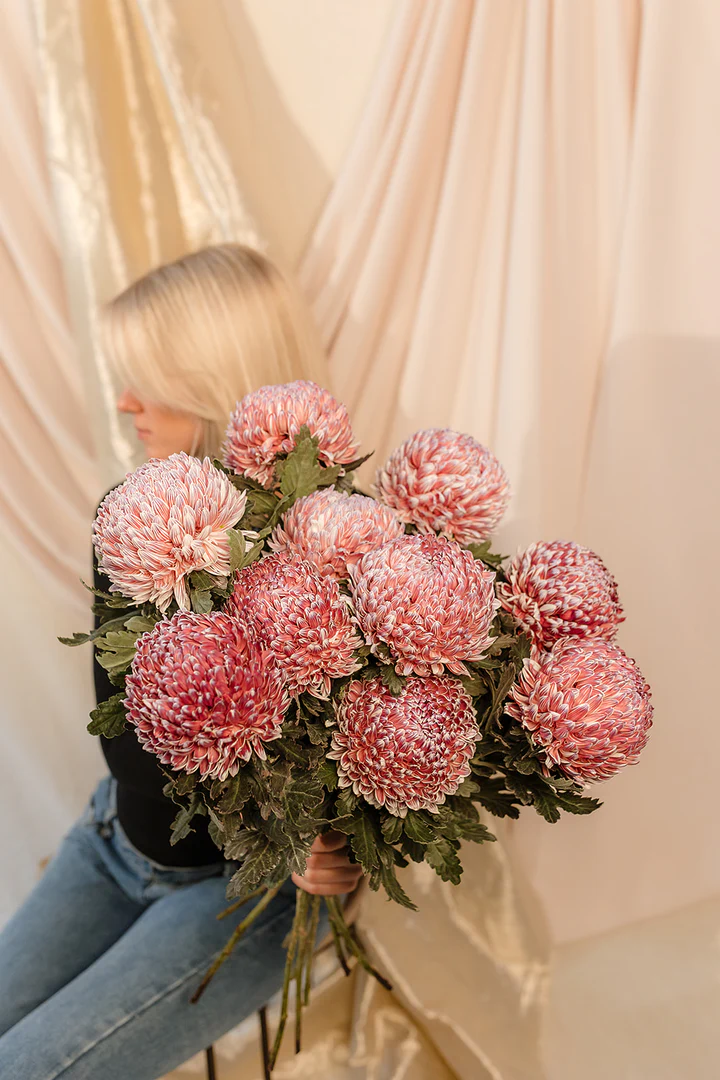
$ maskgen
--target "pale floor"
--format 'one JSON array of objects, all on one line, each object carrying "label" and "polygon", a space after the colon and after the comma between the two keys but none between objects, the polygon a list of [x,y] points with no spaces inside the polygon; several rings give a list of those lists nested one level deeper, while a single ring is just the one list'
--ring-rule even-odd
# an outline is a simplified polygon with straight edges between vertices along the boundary
[{"label": "pale floor", "polygon": [[[674,913],[559,949],[557,956],[546,1029],[545,1050],[546,1080],[720,1080],[720,900],[711,900]],[[220,1057],[218,1080],[260,1080],[261,1075],[256,1046],[256,1030],[253,1020],[226,1044],[226,1050],[235,1052],[234,1060]],[[319,1041],[322,1028],[346,1033],[351,1007],[351,986],[345,979],[334,984],[308,1025],[306,1046]],[[317,1058],[317,1073],[309,1060],[304,1065],[288,1054],[275,1075],[278,1080],[322,1075],[322,1080],[343,1080],[349,1074],[342,1063],[342,1045],[337,1044]],[[170,1074],[165,1080],[189,1080],[206,1076],[199,1060]],[[337,1059],[336,1070],[329,1062]]]}]

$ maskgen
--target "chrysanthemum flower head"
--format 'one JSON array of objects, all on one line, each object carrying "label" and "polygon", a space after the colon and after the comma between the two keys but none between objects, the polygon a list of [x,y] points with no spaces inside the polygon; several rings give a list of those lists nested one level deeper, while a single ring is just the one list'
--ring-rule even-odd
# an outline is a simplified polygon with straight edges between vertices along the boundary
[{"label": "chrysanthemum flower head", "polygon": [[363,643],[353,623],[348,604],[342,596],[336,581],[321,575],[311,563],[296,556],[274,554],[260,559],[240,572],[227,611],[248,621],[260,641],[272,652],[285,679],[288,691],[293,696],[306,691],[323,698],[331,692],[331,679],[351,675],[359,666],[355,652]]},{"label": "chrysanthemum flower head", "polygon": [[354,566],[361,556],[404,534],[404,527],[392,510],[369,497],[356,494],[346,494],[326,487],[296,501],[273,532],[270,545],[274,551],[295,552],[312,562],[322,574],[334,576],[339,579],[347,578],[350,567]]},{"label": "chrysanthemum flower head", "polygon": [[533,657],[525,661],[524,668],[511,691],[506,712],[527,729],[534,744],[543,750],[548,767],[556,766],[569,777],[580,782],[604,781],[627,765],[635,764],[648,740],[653,714],[649,688],[636,663],[617,646],[598,638],[581,639],[559,639],[547,652],[535,651]]},{"label": "chrysanthemum flower head", "polygon": [[154,602],[163,611],[174,597],[181,608],[190,608],[185,577],[193,571],[202,570],[221,578],[230,573],[230,550],[226,530],[238,523],[244,512],[246,498],[209,459],[200,460],[179,452],[166,459],[153,459],[143,464],[107,495],[99,508],[93,529],[93,539],[100,567],[110,579],[114,590],[138,602]]},{"label": "chrysanthemum flower head", "polygon": [[502,605],[531,637],[537,647],[546,648],[562,637],[601,637],[607,640],[613,639],[624,617],[616,582],[598,555],[591,550],[572,542],[555,541],[534,543],[511,561],[506,572],[507,582],[498,585],[497,593]]},{"label": "chrysanthemum flower head", "polygon": [[427,429],[414,434],[394,452],[375,478],[378,498],[392,508],[403,522],[413,524],[422,532],[440,534],[465,545],[487,539],[501,520],[509,503],[510,492],[506,474],[496,457],[484,446],[468,435],[445,429]]},{"label": "chrysanthemum flower head", "polygon": [[393,696],[379,678],[351,681],[337,709],[337,729],[333,734],[331,750],[328,757],[337,761],[340,787],[350,787],[374,806],[383,807],[396,816],[405,817],[408,809],[435,812],[448,796],[454,794],[471,769],[469,764],[479,733],[471,699],[458,680],[448,676],[409,679],[400,695]]},{"label": "chrysanthemum flower head", "polygon": [[307,426],[311,435],[318,438],[318,460],[327,466],[350,464],[356,457],[358,445],[354,438],[346,409],[328,391],[309,381],[300,380],[285,384],[264,386],[246,396],[238,403],[228,426],[223,453],[223,461],[226,466],[267,486],[274,482],[274,466],[278,456],[289,454],[302,427]]},{"label": "chrysanthemum flower head", "polygon": [[492,643],[491,627],[498,605],[493,588],[495,575],[455,543],[435,536],[408,535],[399,538],[364,556],[351,571],[351,591],[359,624],[374,653],[381,654],[383,644],[391,652],[398,674],[441,675],[445,668],[457,674],[468,674],[464,661],[482,659]]},{"label": "chrysanthemum flower head", "polygon": [[247,761],[253,752],[262,759],[266,758],[265,744],[280,737],[284,713],[289,702],[280,672],[272,655],[255,640],[250,628],[242,620],[218,611],[203,615],[181,612],[161,622],[139,639],[131,671],[126,680],[126,707],[128,719],[135,727],[141,745],[173,769],[191,773],[198,771],[203,778],[222,779],[236,774],[241,764]]}]

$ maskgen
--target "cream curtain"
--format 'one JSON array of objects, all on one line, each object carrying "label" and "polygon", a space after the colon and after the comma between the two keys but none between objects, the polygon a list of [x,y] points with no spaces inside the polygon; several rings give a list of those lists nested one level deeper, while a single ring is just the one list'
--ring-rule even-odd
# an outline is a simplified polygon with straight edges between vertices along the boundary
[{"label": "cream curtain", "polygon": [[[98,481],[84,389],[68,318],[42,129],[37,107],[37,56],[28,6],[12,4],[4,9],[0,53],[0,154],[4,165],[0,179],[0,293],[3,299],[0,326],[0,564],[2,568],[2,754],[0,758],[0,794],[4,822],[0,842],[0,920],[4,920],[36,879],[38,861],[51,852],[86,798],[88,787],[100,770],[97,752],[77,721],[91,706],[87,658],[70,654],[58,644],[55,636],[87,621],[87,599],[79,579],[88,575],[89,533]],[[75,776],[83,777],[80,791]]]}]

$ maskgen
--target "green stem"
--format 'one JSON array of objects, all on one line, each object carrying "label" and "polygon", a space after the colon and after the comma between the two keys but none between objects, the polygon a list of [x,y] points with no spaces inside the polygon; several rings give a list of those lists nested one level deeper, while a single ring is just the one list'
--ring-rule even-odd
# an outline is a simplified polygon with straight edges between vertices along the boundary
[{"label": "green stem", "polygon": [[331,923],[336,925],[338,933],[346,946],[365,970],[370,974],[386,989],[392,990],[392,986],[371,964],[362,946],[354,939],[346,922],[337,897],[327,897],[326,901]]},{"label": "green stem", "polygon": [[296,897],[296,910],[292,928],[289,936],[284,974],[280,1016],[276,1035],[270,1057],[270,1071],[274,1068],[281,1045],[288,1014],[289,987],[294,971],[294,963],[298,940],[297,928],[302,904],[302,896],[306,895],[303,890],[298,889]]},{"label": "green stem", "polygon": [[262,886],[257,889],[243,896],[216,916],[217,920],[222,920],[256,897],[262,895],[265,891],[266,886]]},{"label": "green stem", "polygon": [[302,983],[303,970],[305,962],[308,936],[308,913],[310,902],[310,895],[301,890],[303,894],[298,903],[298,941],[296,950],[295,973],[296,1000],[295,1005],[295,1053],[299,1054],[301,1047],[302,1013],[303,1002]]},{"label": "green stem", "polygon": [[221,952],[206,973],[197,989],[191,998],[191,1003],[197,1003],[209,983],[223,963],[227,960],[240,938],[248,928],[265,909],[278,893],[283,883],[277,885],[267,890],[262,898],[238,926]]},{"label": "green stem", "polygon": [[321,896],[314,896],[311,902],[310,927],[306,957],[305,980],[303,999],[303,1006],[309,1005],[311,988],[313,964],[321,905]]},{"label": "green stem", "polygon": [[341,938],[336,925],[332,918],[330,918],[330,925],[333,937],[334,945],[337,957],[346,977],[351,974],[344,951]]}]

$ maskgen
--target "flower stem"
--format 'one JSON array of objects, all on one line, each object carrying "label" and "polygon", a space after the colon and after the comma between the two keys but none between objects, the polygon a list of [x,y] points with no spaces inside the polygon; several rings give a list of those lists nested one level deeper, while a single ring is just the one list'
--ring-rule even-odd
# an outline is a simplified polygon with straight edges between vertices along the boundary
[{"label": "flower stem", "polygon": [[331,917],[330,923],[336,955],[344,972],[345,976],[349,976],[351,973],[344,951],[341,938],[336,925]]},{"label": "flower stem", "polygon": [[265,885],[243,896],[216,916],[217,920],[221,920],[233,913],[241,907],[251,900],[261,895],[265,892]]},{"label": "flower stem", "polygon": [[298,937],[295,962],[295,986],[296,990],[295,1013],[295,1053],[299,1054],[301,1047],[302,1017],[303,1000],[302,983],[303,970],[306,960],[306,956],[308,936],[308,912],[310,904],[310,896],[302,890],[302,894],[298,906],[298,926],[297,931]]},{"label": "flower stem", "polygon": [[190,1000],[194,1005],[198,1001],[217,971],[228,958],[239,940],[248,928],[265,909],[278,893],[283,883],[277,885],[267,890],[260,900],[245,918],[240,923],[221,952],[206,973],[197,989]]},{"label": "flower stem", "polygon": [[298,889],[296,896],[296,910],[292,928],[288,939],[286,960],[282,991],[281,1008],[278,1028],[270,1057],[270,1071],[274,1068],[281,1045],[288,1014],[288,1003],[290,983],[293,975],[295,958],[298,942],[297,928],[303,902],[302,897],[306,895],[303,890]]},{"label": "flower stem", "polygon": [[321,896],[314,896],[311,901],[310,920],[310,926],[306,957],[305,980],[303,998],[303,1006],[309,1005],[311,988],[313,963],[321,905]]},{"label": "flower stem", "polygon": [[385,989],[392,990],[392,985],[371,964],[367,955],[359,942],[354,939],[345,919],[337,897],[327,897],[326,902],[331,923],[336,927],[338,933],[349,952],[353,954],[362,967],[378,981]]}]

